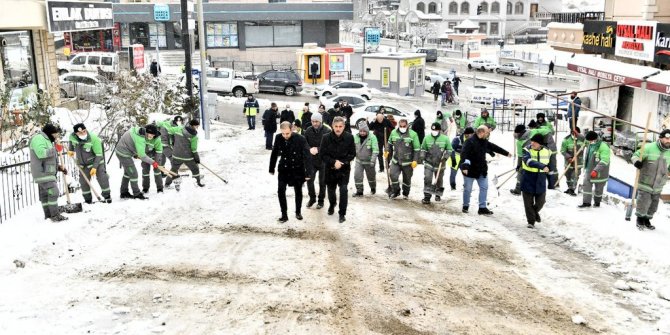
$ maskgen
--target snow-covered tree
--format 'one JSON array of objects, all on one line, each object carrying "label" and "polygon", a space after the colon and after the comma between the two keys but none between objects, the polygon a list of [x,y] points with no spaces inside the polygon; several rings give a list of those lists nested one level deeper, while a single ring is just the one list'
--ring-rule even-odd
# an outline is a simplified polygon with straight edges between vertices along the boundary
[{"label": "snow-covered tree", "polygon": [[426,39],[432,36],[436,36],[438,30],[436,25],[432,23],[426,22],[421,22],[414,25],[410,28],[410,34],[413,36],[418,38],[421,42],[421,47],[423,47],[425,43]]}]

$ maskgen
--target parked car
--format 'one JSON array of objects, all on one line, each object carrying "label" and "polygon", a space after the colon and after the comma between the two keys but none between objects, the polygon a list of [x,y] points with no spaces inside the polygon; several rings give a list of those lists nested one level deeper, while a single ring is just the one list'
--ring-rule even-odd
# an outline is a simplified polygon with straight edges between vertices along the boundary
[{"label": "parked car", "polygon": [[364,106],[366,104],[366,100],[359,95],[351,94],[341,94],[339,95],[323,96],[319,98],[320,103],[324,105],[328,109],[335,105],[335,103],[343,99],[348,102],[348,103],[352,108],[356,108]]},{"label": "parked car", "polygon": [[[352,123],[352,127],[357,128],[359,122],[364,121],[370,122],[376,117],[376,113],[382,105],[378,104],[363,106],[358,108],[354,108],[354,112],[351,118],[356,122]],[[397,127],[397,122],[402,118],[406,118],[410,123],[413,119],[413,114],[406,112],[402,111],[398,108],[394,106],[390,105],[383,105],[386,112],[385,115],[390,120],[393,125],[393,127]],[[377,139],[382,141],[384,139]]]},{"label": "parked car", "polygon": [[258,80],[251,80],[243,79],[243,75],[236,73],[233,69],[225,68],[209,68],[207,74],[207,87],[208,91],[227,93],[232,93],[236,97],[242,97],[248,94],[254,94],[259,92],[259,85]]},{"label": "parked car", "polygon": [[503,64],[498,68],[496,70],[497,73],[504,73],[513,75],[517,75],[524,76],[527,71],[523,68],[521,64],[513,62],[511,63],[507,63]]},{"label": "parked car", "polygon": [[258,75],[259,91],[268,92],[278,92],[283,93],[288,96],[292,96],[297,93],[301,92],[303,88],[303,82],[299,75],[294,70],[269,70]]},{"label": "parked car", "polygon": [[91,72],[98,73],[98,68],[99,66],[102,72],[114,74],[118,73],[119,69],[119,59],[118,54],[107,52],[82,52],[75,55],[71,60],[58,62],[58,67],[59,75],[65,74],[71,72]]},{"label": "parked car", "polygon": [[417,50],[416,53],[421,53],[426,54],[426,62],[436,62],[438,58],[438,56],[437,49],[427,49],[423,48]]},{"label": "parked car", "polygon": [[485,59],[473,59],[475,60],[470,60],[468,64],[468,69],[470,70],[475,69],[483,71],[489,71],[493,72],[495,70],[499,67],[499,65],[489,60]]},{"label": "parked car", "polygon": [[334,84],[322,86],[314,93],[317,96],[327,96],[337,94],[344,94],[359,95],[367,100],[371,100],[372,94],[371,89],[369,88],[367,83],[355,81],[341,81]]},{"label": "parked car", "polygon": [[72,72],[59,76],[60,95],[64,98],[77,98],[96,103],[100,103],[107,94],[106,89],[109,82],[105,77],[97,74],[86,72]]}]

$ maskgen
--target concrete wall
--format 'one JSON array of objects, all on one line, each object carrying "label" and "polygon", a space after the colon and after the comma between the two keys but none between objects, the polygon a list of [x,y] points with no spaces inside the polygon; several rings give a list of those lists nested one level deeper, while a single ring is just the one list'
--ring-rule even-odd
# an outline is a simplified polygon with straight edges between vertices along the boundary
[{"label": "concrete wall", "polygon": [[328,20],[330,21],[325,21],[326,23],[325,30],[326,28],[326,38],[325,42],[327,45],[330,44],[339,44],[340,42],[339,20]]},{"label": "concrete wall", "polygon": [[[363,58],[363,81],[368,83],[369,87],[378,89],[383,92],[395,93],[400,94],[401,90],[400,84],[398,80],[398,60],[392,59],[379,59]],[[390,88],[382,88],[381,75],[381,67],[386,67],[390,68]],[[405,91],[407,90],[405,86]]]},{"label": "concrete wall", "polygon": [[33,30],[32,33],[34,44],[34,51],[36,68],[38,83],[38,87],[43,90],[48,90],[55,99],[59,100],[59,86],[57,60],[55,50],[53,34],[49,33],[45,30]]},{"label": "concrete wall", "polygon": [[326,21],[302,21],[302,39],[303,43],[316,43],[320,46],[325,46],[326,42]]}]

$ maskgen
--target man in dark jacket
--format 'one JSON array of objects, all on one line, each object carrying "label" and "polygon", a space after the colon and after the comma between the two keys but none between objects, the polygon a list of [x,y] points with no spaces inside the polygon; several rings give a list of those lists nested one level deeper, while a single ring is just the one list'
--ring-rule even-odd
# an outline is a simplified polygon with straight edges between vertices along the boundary
[{"label": "man in dark jacket", "polygon": [[309,103],[308,102],[304,105],[302,113],[300,114],[299,118],[301,122],[301,126],[304,130],[305,129],[311,124],[311,116],[314,114],[310,111],[309,107]]},{"label": "man in dark jacket", "polygon": [[522,175],[521,190],[524,204],[525,212],[528,224],[528,228],[534,228],[534,224],[541,221],[539,213],[546,201],[547,181],[546,174],[550,172],[549,165],[551,151],[543,146],[544,138],[541,134],[535,134],[530,140],[530,146],[524,147],[522,157]]},{"label": "man in dark jacket", "polygon": [[452,150],[450,161],[451,170],[450,175],[450,182],[451,190],[456,190],[456,178],[459,168],[461,160],[460,157],[462,149],[464,142],[472,136],[475,132],[473,128],[467,127],[461,135],[457,135],[452,141]]},{"label": "man in dark jacket", "polygon": [[479,187],[479,207],[478,214],[483,215],[490,215],[494,213],[487,208],[488,172],[488,168],[486,158],[486,152],[498,153],[506,156],[511,157],[510,153],[496,145],[488,141],[489,129],[485,124],[476,129],[476,134],[467,140],[463,147],[461,155],[461,169],[464,176],[463,210],[464,214],[468,212],[473,183],[476,181]]},{"label": "man in dark jacket", "polygon": [[313,175],[313,169],[311,156],[307,142],[303,136],[292,132],[290,123],[285,121],[280,124],[280,134],[276,135],[275,144],[272,151],[270,160],[269,173],[274,175],[278,156],[281,156],[278,169],[279,173],[278,178],[278,197],[282,214],[282,216],[277,220],[281,223],[288,221],[287,211],[286,190],[287,186],[294,186],[296,211],[296,219],[302,220],[301,210],[302,202],[302,189],[303,183]]},{"label": "man in dark jacket", "polygon": [[320,113],[316,113],[312,115],[311,126],[307,127],[303,132],[304,137],[305,137],[310,148],[310,152],[314,168],[314,174],[309,176],[310,178],[307,183],[308,192],[310,198],[306,206],[308,209],[317,202],[317,197],[314,183],[318,174],[318,178],[319,188],[317,209],[321,209],[324,205],[324,201],[326,192],[325,179],[325,167],[323,164],[319,150],[323,137],[330,133],[331,129],[322,123],[322,118]]},{"label": "man in dark jacket", "polygon": [[385,116],[382,110],[383,107],[380,107],[380,109],[377,113],[374,121],[368,123],[369,130],[373,132],[378,141],[379,152],[378,156],[379,166],[379,172],[384,172],[384,163],[383,158],[384,150],[388,137],[393,129],[394,129],[392,123]]},{"label": "man in dark jacket", "polygon": [[350,125],[351,120],[350,120],[353,114],[353,110],[346,100],[340,100],[340,110],[343,115],[344,115],[345,121],[345,131],[351,134],[351,123]]},{"label": "man in dark jacket", "polygon": [[150,72],[153,77],[156,77],[162,72],[160,66],[157,62],[157,60],[153,59],[150,66]]},{"label": "man in dark jacket", "polygon": [[435,80],[435,81],[432,87],[431,88],[431,92],[434,96],[434,101],[438,101],[437,100],[440,95],[441,85],[439,81],[440,80]]},{"label": "man in dark jacket", "polygon": [[572,102],[568,104],[567,119],[569,128],[574,130],[573,125],[578,127],[578,120],[582,102],[575,91],[573,91],[570,96]]},{"label": "man in dark jacket", "polygon": [[336,193],[336,188],[339,187],[340,198],[339,209],[339,222],[341,223],[345,221],[348,199],[347,187],[349,179],[351,167],[350,163],[356,156],[355,144],[353,134],[345,132],[345,119],[338,117],[333,120],[333,131],[324,137],[319,150],[326,170],[325,176],[328,192],[329,204],[328,215],[332,215],[337,202]]},{"label": "man in dark jacket", "polygon": [[425,122],[421,115],[421,114],[420,110],[416,110],[414,113],[415,117],[413,124],[412,123],[411,129],[417,134],[420,143],[424,143],[423,142],[425,135]]},{"label": "man in dark jacket", "polygon": [[278,108],[275,102],[271,102],[271,108],[265,111],[262,117],[262,122],[264,129],[266,141],[266,150],[272,150],[273,144],[273,139],[277,130],[277,118],[279,117],[278,112]]},{"label": "man in dark jacket", "polygon": [[289,104],[287,104],[285,110],[281,111],[280,118],[280,123],[282,123],[285,121],[287,121],[292,124],[293,123],[295,119],[295,115],[291,108]]},{"label": "man in dark jacket", "polygon": [[326,111],[326,107],[325,106],[321,104],[318,108],[318,113],[321,114],[322,118],[322,125],[328,125],[330,128],[330,126],[332,123],[332,117],[328,111]]},{"label": "man in dark jacket", "polygon": [[455,75],[452,81],[453,83],[453,87],[456,95],[459,95],[459,86],[461,81],[460,77],[456,76]]}]

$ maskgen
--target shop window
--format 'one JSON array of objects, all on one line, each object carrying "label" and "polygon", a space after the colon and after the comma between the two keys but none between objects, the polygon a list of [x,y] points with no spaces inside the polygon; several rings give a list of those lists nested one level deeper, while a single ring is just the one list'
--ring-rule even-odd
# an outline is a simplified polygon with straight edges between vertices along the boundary
[{"label": "shop window", "polygon": [[254,22],[245,22],[245,26],[246,46],[251,47],[294,46],[300,46],[302,41],[301,37],[302,29],[300,21],[256,21]]},{"label": "shop window", "polygon": [[0,69],[5,80],[12,86],[18,88],[34,88],[36,83],[36,73],[34,65],[34,58],[32,46],[32,40],[30,35],[30,31],[6,31],[0,33]]},{"label": "shop window", "polygon": [[487,34],[487,23],[485,22],[480,22],[479,25],[479,33],[483,34]]},{"label": "shop window", "polygon": [[121,33],[121,46],[124,47],[128,47],[131,45],[130,41],[129,24],[127,23],[121,23],[120,27]]},{"label": "shop window", "polygon": [[499,24],[496,22],[491,22],[490,25],[490,35],[498,35],[499,33]]},{"label": "shop window", "polygon": [[157,24],[151,23],[153,24],[149,24],[149,46],[153,48],[157,46],[160,48],[166,48],[167,44],[165,24],[163,23],[155,23]]},{"label": "shop window", "polygon": [[238,41],[237,22],[214,22],[212,23],[207,23],[206,28],[206,33],[207,47],[223,48],[228,47],[238,47]]},{"label": "shop window", "polygon": [[500,3],[498,2],[493,2],[491,5],[491,14],[499,14],[500,12]]}]

